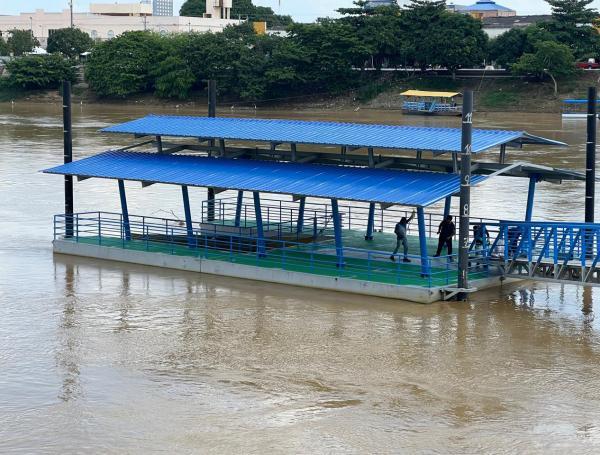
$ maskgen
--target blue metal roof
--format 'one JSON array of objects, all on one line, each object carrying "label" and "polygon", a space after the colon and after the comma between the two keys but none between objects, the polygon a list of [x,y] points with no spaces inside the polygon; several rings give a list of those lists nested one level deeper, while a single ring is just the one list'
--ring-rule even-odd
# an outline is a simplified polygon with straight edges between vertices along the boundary
[{"label": "blue metal roof", "polygon": [[[566,99],[562,101],[564,102],[562,103],[569,104],[587,104],[589,100],[585,99]],[[595,102],[600,103],[600,99]]]},{"label": "blue metal roof", "polygon": [[[149,115],[145,117],[103,129],[102,132],[160,136],[188,137],[292,143],[416,150],[438,152],[461,152],[461,130],[457,128],[435,128],[330,122],[269,119],[220,118]],[[474,129],[473,134],[473,153],[482,152],[503,144],[540,144],[564,146],[564,143],[534,136],[522,131],[510,131]]]},{"label": "blue metal roof", "polygon": [[496,2],[491,0],[479,0],[475,4],[462,8],[461,11],[515,11],[510,8],[500,5],[496,4]]},{"label": "blue metal roof", "polygon": [[[460,190],[460,177],[455,174],[415,171],[402,171],[341,166],[217,158],[183,155],[174,155],[120,151],[109,151],[87,158],[45,170],[46,173],[172,184],[285,194],[324,198],[416,206],[428,206]],[[473,184],[485,180],[486,176],[473,175]]]}]

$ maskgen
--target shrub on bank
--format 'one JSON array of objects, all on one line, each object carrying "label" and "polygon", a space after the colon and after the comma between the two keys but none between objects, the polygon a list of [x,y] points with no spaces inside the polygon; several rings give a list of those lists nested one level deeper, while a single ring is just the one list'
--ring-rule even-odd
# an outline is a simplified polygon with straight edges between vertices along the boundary
[{"label": "shrub on bank", "polygon": [[59,55],[28,55],[9,61],[6,68],[9,74],[8,82],[11,86],[26,89],[54,89],[59,88],[63,80],[75,81],[76,76],[75,69],[71,61]]}]

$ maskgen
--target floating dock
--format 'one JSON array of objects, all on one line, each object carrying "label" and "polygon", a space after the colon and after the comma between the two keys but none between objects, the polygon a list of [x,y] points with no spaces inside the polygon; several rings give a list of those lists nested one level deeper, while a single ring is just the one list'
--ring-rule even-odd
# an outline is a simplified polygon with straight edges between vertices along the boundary
[{"label": "floating dock", "polygon": [[[165,116],[152,115],[104,129],[102,133],[125,134],[138,139],[131,145],[44,170],[83,181],[95,178],[115,180],[121,206],[121,213],[96,212],[56,214],[54,221],[54,252],[249,279],[428,303],[452,297],[458,293],[499,285],[504,279],[523,278],[518,263],[523,254],[532,259],[540,243],[531,241],[539,231],[522,226],[518,232],[501,220],[471,218],[468,271],[471,289],[458,289],[457,242],[452,253],[436,258],[437,228],[444,217],[450,215],[451,201],[460,191],[459,161],[461,129],[282,120]],[[561,142],[535,136],[522,131],[486,130],[473,130],[472,153],[477,157],[484,152],[498,150],[496,161],[474,160],[470,183],[475,187],[489,178],[518,177],[529,179],[529,191],[524,210],[524,223],[531,223],[536,184],[541,181],[585,180],[584,174],[521,162],[506,164],[507,150],[528,145],[565,146]],[[129,213],[125,183],[146,186],[163,184],[180,186],[184,218],[176,220]],[[389,259],[396,242],[394,227],[402,217],[408,217],[414,209],[417,219],[408,225],[409,262],[402,262],[402,254]],[[202,201],[200,213],[192,213],[189,187],[208,188],[208,199]],[[572,248],[571,242],[557,242],[553,254],[564,261],[563,250]],[[425,209],[443,200],[445,204],[444,213],[430,213]],[[595,270],[598,261],[591,260],[586,266]],[[552,254],[544,247],[542,256]],[[589,257],[589,248],[582,257]]]}]

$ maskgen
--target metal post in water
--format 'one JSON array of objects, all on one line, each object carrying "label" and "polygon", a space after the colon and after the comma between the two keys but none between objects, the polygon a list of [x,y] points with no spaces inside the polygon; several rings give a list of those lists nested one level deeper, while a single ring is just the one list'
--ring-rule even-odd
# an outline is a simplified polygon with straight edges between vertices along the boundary
[{"label": "metal post in water", "polygon": [[[72,121],[71,98],[71,85],[70,81],[63,81],[63,127],[64,149],[64,164],[72,162],[73,155],[72,152]],[[65,237],[73,237],[73,215],[74,211],[73,190],[73,175],[65,175],[64,180],[65,217],[66,224],[65,229]]]},{"label": "metal post in water", "polygon": [[[461,157],[460,163],[461,167],[460,205],[459,244],[458,277],[458,288],[467,290],[469,286],[468,277],[469,250],[470,244],[469,240],[470,222],[471,156],[472,150],[473,101],[473,92],[469,90],[464,93],[463,103]],[[461,301],[466,299],[466,293],[461,293],[457,296]]]},{"label": "metal post in water", "polygon": [[597,91],[596,87],[589,87],[588,92],[587,136],[586,155],[586,188],[585,211],[585,223],[593,223],[595,220],[594,206],[595,202],[595,184],[596,162],[597,123]]},{"label": "metal post in water", "polygon": [[[216,80],[208,80],[208,117],[212,118],[216,117]],[[207,221],[214,221],[215,217],[215,193],[214,188],[208,187],[207,204]],[[211,146],[214,146],[214,140],[211,141]]]}]

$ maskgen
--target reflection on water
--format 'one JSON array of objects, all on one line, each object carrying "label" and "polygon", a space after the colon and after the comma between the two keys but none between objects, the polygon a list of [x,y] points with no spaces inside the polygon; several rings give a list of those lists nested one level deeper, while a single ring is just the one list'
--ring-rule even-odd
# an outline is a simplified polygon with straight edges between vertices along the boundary
[{"label": "reflection on water", "polygon": [[[60,106],[18,106],[0,108],[0,210],[2,214],[0,256],[0,452],[144,452],[151,450],[194,452],[332,452],[535,453],[558,452],[597,453],[600,449],[599,324],[594,318],[599,289],[523,282],[478,294],[469,302],[424,306],[386,300],[62,256],[51,256],[52,214],[62,211],[62,179],[36,172],[61,160]],[[567,150],[514,150],[513,158],[583,169],[584,124],[562,124],[557,116],[480,114],[478,125],[522,129],[575,144]],[[85,156],[119,143],[123,138],[93,134],[99,127],[144,113],[140,108],[84,106],[76,110],[76,155]],[[475,213],[503,217],[523,216],[526,183],[496,179],[477,189]],[[543,185],[539,193],[538,217],[578,219],[583,210],[583,185]],[[268,112],[260,115],[457,125],[457,119],[402,118],[397,112]],[[143,190],[130,186],[132,213],[172,210],[180,214],[180,192],[158,185]],[[118,195],[112,183],[91,180],[76,185],[76,209],[118,210]],[[197,211],[204,193],[196,189],[191,198]]]}]

